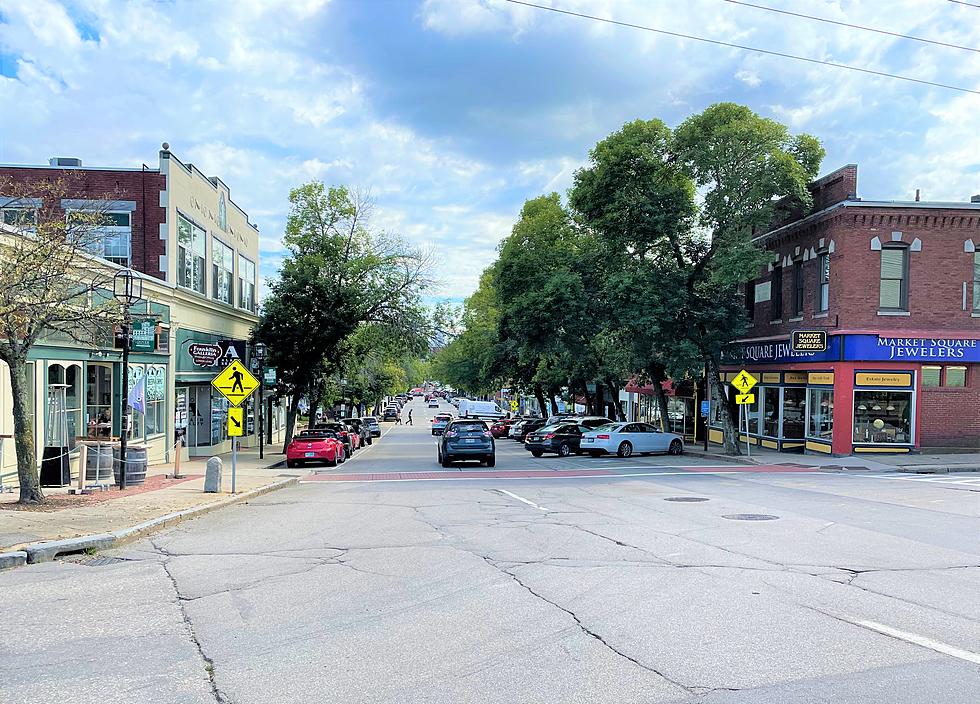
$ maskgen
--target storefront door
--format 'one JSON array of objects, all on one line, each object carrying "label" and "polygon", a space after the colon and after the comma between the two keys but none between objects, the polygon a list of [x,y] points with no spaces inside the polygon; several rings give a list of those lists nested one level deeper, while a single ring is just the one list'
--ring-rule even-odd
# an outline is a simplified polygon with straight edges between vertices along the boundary
[{"label": "storefront door", "polygon": [[211,445],[211,395],[209,386],[192,386],[186,388],[187,398],[187,443],[189,447],[206,446]]}]

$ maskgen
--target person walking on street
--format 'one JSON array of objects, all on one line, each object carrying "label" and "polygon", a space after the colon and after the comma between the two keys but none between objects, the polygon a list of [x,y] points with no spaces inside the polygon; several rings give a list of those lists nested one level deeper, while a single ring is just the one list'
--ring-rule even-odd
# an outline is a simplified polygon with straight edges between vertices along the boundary
[{"label": "person walking on street", "polygon": [[407,420],[407,425],[413,425],[412,418],[412,409],[409,409]]},{"label": "person walking on street", "polygon": [[402,423],[400,411],[396,411],[396,425],[401,425]]}]

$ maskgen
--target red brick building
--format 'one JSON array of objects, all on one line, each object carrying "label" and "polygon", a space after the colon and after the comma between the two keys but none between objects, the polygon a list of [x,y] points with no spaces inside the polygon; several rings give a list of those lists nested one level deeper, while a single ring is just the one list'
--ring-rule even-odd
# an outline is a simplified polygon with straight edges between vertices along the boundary
[{"label": "red brick building", "polygon": [[[799,213],[755,239],[772,254],[772,261],[744,291],[751,330],[733,347],[726,373],[745,367],[760,379],[755,404],[748,407],[748,442],[775,449],[839,454],[907,451],[930,446],[980,447],[980,230],[980,195],[964,202],[870,201],[858,198],[857,165],[848,165],[810,184],[815,204],[811,213]],[[825,330],[828,348],[822,352],[793,352],[789,343],[793,330]],[[721,430],[713,428],[711,438],[721,440]]]},{"label": "red brick building", "polygon": [[[167,191],[166,177],[156,168],[119,168],[83,167],[80,159],[51,158],[48,166],[0,166],[0,183],[26,184],[32,182],[64,178],[70,186],[73,198],[53,205],[67,211],[73,207],[84,208],[86,200],[111,201],[106,213],[113,221],[112,230],[116,231],[117,237],[107,243],[107,249],[101,253],[109,260],[163,280],[167,280],[166,253],[167,227],[167,212],[161,201],[161,194]],[[0,193],[0,207],[5,223],[14,224],[18,216],[17,211],[41,205],[10,194]]]}]

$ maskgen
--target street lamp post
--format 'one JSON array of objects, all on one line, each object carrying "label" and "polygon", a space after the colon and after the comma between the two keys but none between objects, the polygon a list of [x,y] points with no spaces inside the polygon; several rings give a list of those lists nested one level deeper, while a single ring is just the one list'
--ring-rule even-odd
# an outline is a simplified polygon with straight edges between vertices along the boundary
[{"label": "street lamp post", "polygon": [[253,347],[253,351],[258,365],[259,391],[258,406],[259,442],[259,455],[260,459],[264,459],[264,398],[263,394],[264,380],[264,364],[266,356],[267,348],[265,344],[261,342],[256,342]]},{"label": "street lamp post", "polygon": [[126,487],[126,482],[128,431],[128,398],[129,394],[128,383],[129,358],[131,331],[131,322],[130,307],[142,299],[142,279],[134,274],[132,270],[126,269],[114,275],[113,288],[113,295],[123,308],[123,322],[121,327],[123,348],[122,357],[122,379],[121,383],[122,391],[120,398],[120,421],[121,425],[120,448],[119,489],[123,491]]}]

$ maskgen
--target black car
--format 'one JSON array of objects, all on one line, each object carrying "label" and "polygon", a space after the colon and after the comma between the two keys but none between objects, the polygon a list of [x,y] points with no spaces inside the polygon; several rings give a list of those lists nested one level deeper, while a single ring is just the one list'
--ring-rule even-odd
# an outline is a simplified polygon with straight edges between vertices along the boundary
[{"label": "black car", "polygon": [[353,454],[355,449],[351,435],[353,428],[347,424],[336,421],[319,423],[314,426],[313,430],[328,430],[337,434],[344,445],[346,455],[349,459]]},{"label": "black car", "polygon": [[494,440],[486,424],[482,420],[468,419],[457,419],[449,422],[438,443],[438,461],[444,467],[449,467],[454,461],[465,460],[476,460],[492,468],[495,464],[495,447]]},{"label": "black car", "polygon": [[348,418],[343,418],[339,421],[352,427],[361,439],[362,445],[369,445],[373,444],[373,434],[370,429],[368,429],[360,418],[352,417]]},{"label": "black car", "polygon": [[519,429],[515,431],[514,439],[520,442],[524,442],[527,435],[532,432],[548,424],[548,420],[540,418],[532,418],[523,422]]},{"label": "black car", "polygon": [[525,442],[526,449],[531,452],[534,457],[540,457],[545,453],[556,453],[563,458],[573,454],[581,454],[580,446],[582,434],[591,430],[587,426],[570,423],[562,423],[557,425],[540,428],[527,435]]},{"label": "black car", "polygon": [[397,409],[388,407],[384,412],[382,417],[382,421],[386,422],[391,421],[396,421],[398,413]]}]

